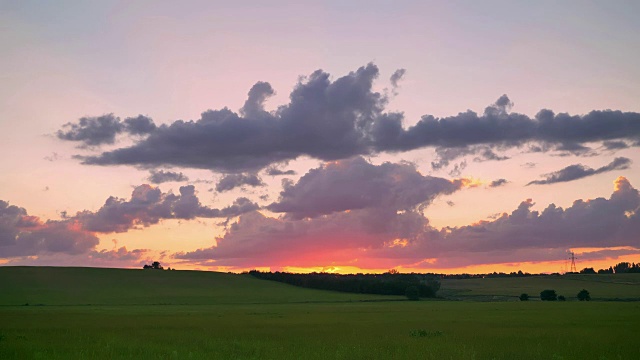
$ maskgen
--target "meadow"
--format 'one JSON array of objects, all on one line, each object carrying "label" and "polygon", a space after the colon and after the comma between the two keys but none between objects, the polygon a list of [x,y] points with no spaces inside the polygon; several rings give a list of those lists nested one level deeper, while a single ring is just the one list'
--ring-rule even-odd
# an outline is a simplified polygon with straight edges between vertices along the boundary
[{"label": "meadow", "polygon": [[640,274],[570,274],[572,275],[489,278],[451,279],[443,279],[439,295],[446,298],[456,300],[499,301],[518,301],[519,295],[525,293],[532,297],[532,301],[538,300],[539,293],[545,289],[555,289],[558,295],[563,295],[569,300],[576,300],[577,293],[583,289],[587,289],[590,293],[592,299],[598,301],[640,301]]},{"label": "meadow", "polygon": [[[553,302],[471,301],[432,300],[413,302],[398,298],[327,292],[300,288],[241,275],[179,271],[48,268],[0,268],[0,359],[444,359],[640,359],[637,326],[640,322],[640,302],[630,301]],[[469,295],[479,289],[450,288],[445,280],[442,291],[460,291]],[[584,287],[596,289],[589,280]],[[32,302],[25,307],[25,295]]]}]

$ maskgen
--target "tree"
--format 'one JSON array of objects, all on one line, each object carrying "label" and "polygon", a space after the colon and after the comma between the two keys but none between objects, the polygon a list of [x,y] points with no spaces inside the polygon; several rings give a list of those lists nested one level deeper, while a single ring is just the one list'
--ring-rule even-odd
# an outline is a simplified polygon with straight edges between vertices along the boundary
[{"label": "tree", "polygon": [[625,273],[627,273],[630,268],[631,268],[631,264],[627,262],[621,262],[617,264],[613,267],[613,268],[616,274]]},{"label": "tree", "polygon": [[157,261],[155,261],[150,265],[145,264],[143,267],[143,269],[154,269],[163,270],[163,268],[159,262]]},{"label": "tree", "polygon": [[415,301],[419,300],[419,290],[417,286],[410,286],[406,288],[405,293],[406,297],[410,300]]},{"label": "tree", "polygon": [[596,270],[595,272],[594,268],[585,268],[579,272],[582,274],[596,274]]},{"label": "tree", "polygon": [[566,301],[566,299],[563,295],[559,295],[557,298],[558,301]]},{"label": "tree", "polygon": [[589,292],[585,289],[582,289],[577,295],[578,300],[583,301],[590,301],[591,299]]},{"label": "tree", "polygon": [[524,293],[519,296],[520,301],[528,301],[529,299],[529,295],[525,293]]},{"label": "tree", "polygon": [[556,301],[557,299],[557,295],[555,290],[554,290],[546,289],[548,290],[543,290],[540,294],[540,299],[544,301]]}]

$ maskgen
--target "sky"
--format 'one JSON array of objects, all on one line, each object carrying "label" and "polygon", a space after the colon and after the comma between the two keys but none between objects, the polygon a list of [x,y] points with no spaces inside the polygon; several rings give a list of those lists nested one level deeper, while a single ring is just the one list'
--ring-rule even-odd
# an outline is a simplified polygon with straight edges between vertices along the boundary
[{"label": "sky", "polygon": [[570,270],[567,260],[574,251],[578,268],[603,268],[623,261],[640,262],[640,72],[640,25],[633,16],[640,12],[640,3],[632,1],[323,1],[319,2],[191,1],[0,1],[0,211],[0,265],[138,267],[156,260],[173,268],[239,272],[254,269],[278,271],[383,272],[393,268],[402,272],[483,273],[496,271],[561,272]]}]

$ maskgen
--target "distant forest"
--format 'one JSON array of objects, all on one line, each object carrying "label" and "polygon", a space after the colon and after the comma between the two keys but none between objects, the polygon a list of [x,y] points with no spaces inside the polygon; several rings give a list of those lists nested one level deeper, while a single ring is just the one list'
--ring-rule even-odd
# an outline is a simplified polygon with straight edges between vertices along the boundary
[{"label": "distant forest", "polygon": [[297,286],[316,289],[368,294],[391,295],[406,295],[410,292],[415,291],[415,297],[435,297],[440,287],[440,282],[438,276],[419,274],[401,274],[396,271],[391,271],[384,274],[351,274],[345,275],[326,273],[296,274],[283,272],[262,272],[253,270],[248,273],[260,279],[277,281]]},{"label": "distant forest", "polygon": [[[256,270],[248,271],[250,275],[260,279],[271,280],[308,288],[346,292],[387,295],[406,295],[410,289],[417,292],[419,297],[435,297],[437,292],[440,288],[440,279],[492,278],[503,277],[516,277],[539,276],[544,274],[532,274],[520,271],[508,273],[496,272],[485,274],[441,274],[431,273],[421,274],[413,273],[405,274],[393,269],[383,274],[349,274],[317,273],[301,274],[282,272],[263,272]],[[640,273],[640,263],[621,262],[606,269],[601,269],[597,271],[592,268],[585,268],[578,272],[568,272],[564,274],[607,274]],[[558,272],[550,275],[560,275]]]}]

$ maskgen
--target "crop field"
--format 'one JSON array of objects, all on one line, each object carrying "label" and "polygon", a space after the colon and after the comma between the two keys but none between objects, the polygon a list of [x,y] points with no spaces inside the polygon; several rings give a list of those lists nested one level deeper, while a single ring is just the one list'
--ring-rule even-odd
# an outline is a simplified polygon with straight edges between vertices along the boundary
[{"label": "crop field", "polygon": [[[640,322],[640,302],[629,301],[551,302],[409,301],[398,301],[399,297],[387,297],[336,293],[297,288],[283,284],[236,275],[214,273],[97,269],[33,268],[0,268],[0,359],[636,359],[640,358],[637,326]],[[55,279],[42,273],[57,272]],[[30,305],[26,306],[23,296],[29,296]],[[75,285],[66,282],[75,278]]]},{"label": "crop field", "polygon": [[576,300],[577,293],[583,289],[588,289],[593,300],[607,300],[640,301],[640,274],[604,274],[600,275],[578,275],[544,276],[494,278],[452,279],[443,279],[439,295],[450,299],[465,300],[508,300],[517,301],[520,294],[526,293],[535,300],[543,289],[554,289],[559,295],[563,295],[569,300]]}]

